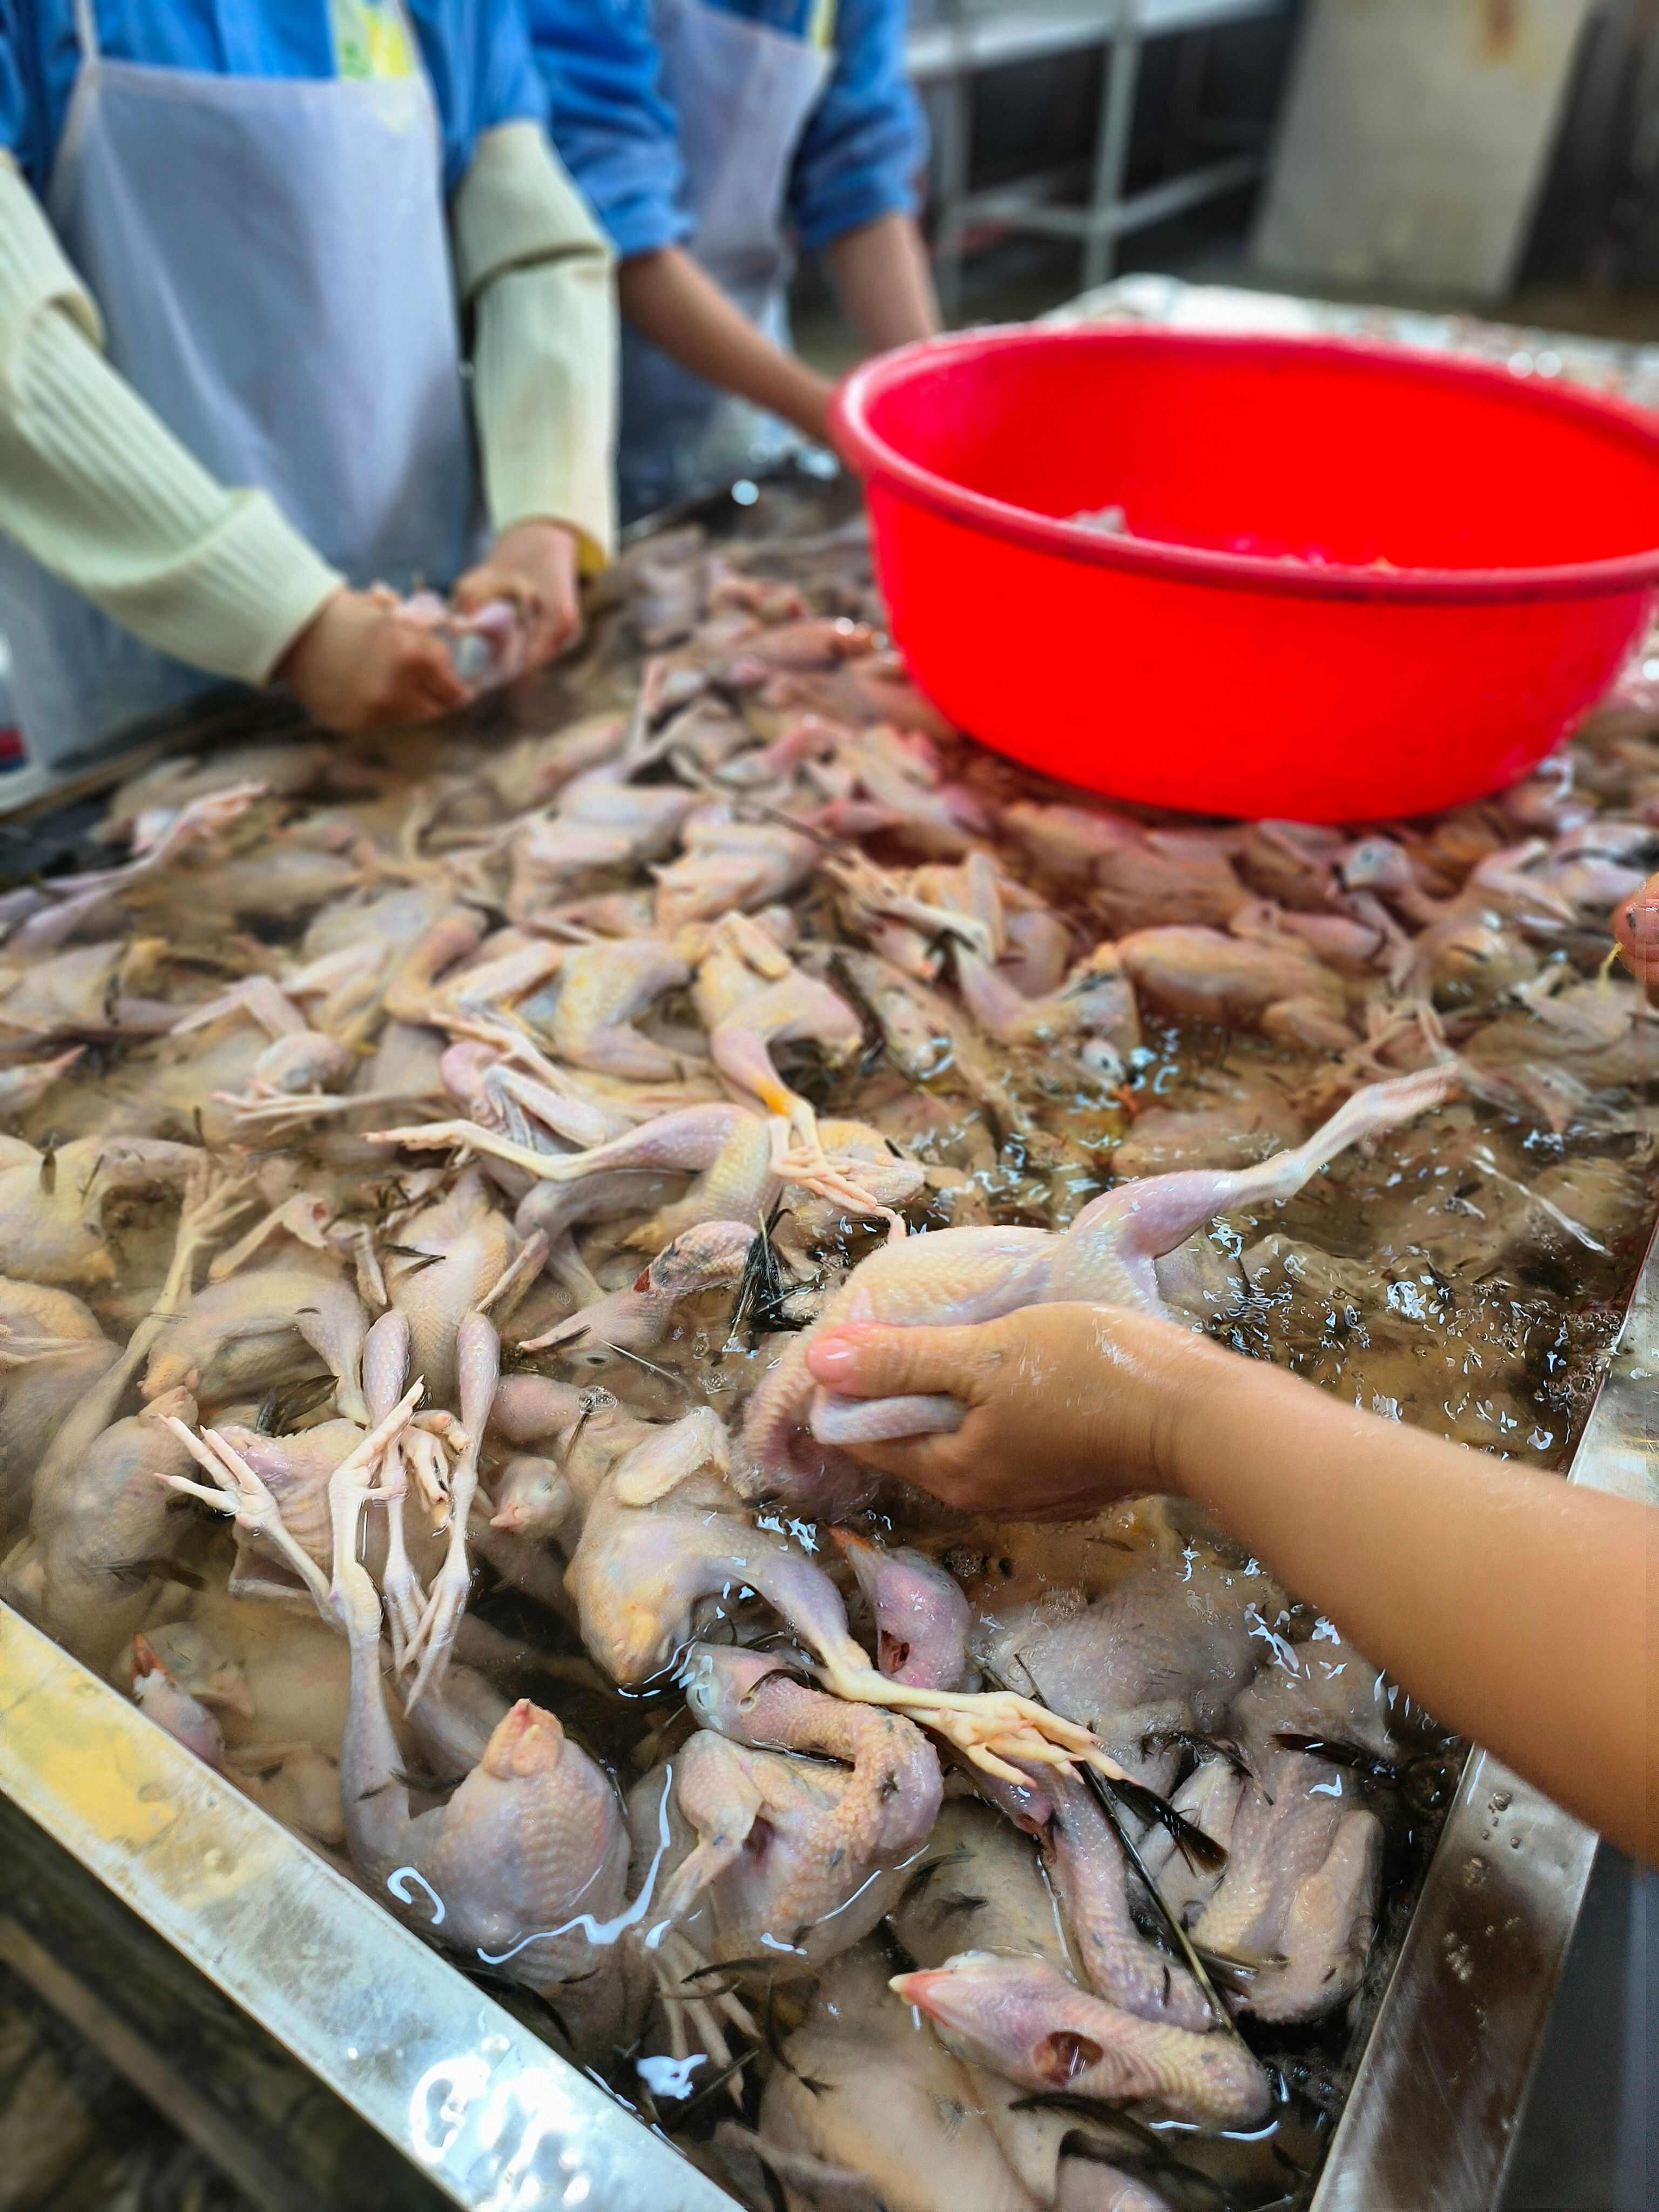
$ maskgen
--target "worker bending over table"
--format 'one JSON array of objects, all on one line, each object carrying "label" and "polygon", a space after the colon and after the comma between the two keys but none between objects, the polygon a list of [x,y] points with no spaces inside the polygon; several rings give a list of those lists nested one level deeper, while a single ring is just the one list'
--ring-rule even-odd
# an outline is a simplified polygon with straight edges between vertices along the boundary
[{"label": "worker bending over table", "polygon": [[796,241],[825,255],[846,312],[865,346],[877,351],[933,333],[939,319],[930,274],[912,209],[926,142],[919,107],[904,71],[906,0],[528,0],[537,54],[547,82],[553,139],[616,246],[624,328],[620,482],[623,515],[631,518],[718,488],[807,439],[823,441],[830,384],[789,350],[786,296]]},{"label": "worker bending over table", "polygon": [[0,0],[0,629],[10,644],[22,729],[33,757],[57,763],[219,679],[286,683],[319,721],[347,731],[434,717],[465,696],[444,643],[366,587],[453,586],[459,606],[514,600],[531,665],[556,654],[578,628],[577,570],[602,562],[611,545],[614,320],[610,251],[552,153],[520,0]]}]

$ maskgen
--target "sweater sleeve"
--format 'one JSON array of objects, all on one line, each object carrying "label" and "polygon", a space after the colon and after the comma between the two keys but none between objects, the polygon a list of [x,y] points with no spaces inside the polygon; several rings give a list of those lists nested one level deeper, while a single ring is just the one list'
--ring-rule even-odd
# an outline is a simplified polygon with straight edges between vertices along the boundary
[{"label": "sweater sleeve", "polygon": [[537,124],[519,120],[485,133],[454,200],[452,222],[460,299],[471,315],[474,404],[488,510],[497,532],[532,517],[556,520],[577,531],[586,568],[601,567],[615,547],[613,448],[616,425],[617,324],[611,251]]},{"label": "sweater sleeve", "polygon": [[155,649],[216,673],[258,684],[267,680],[289,643],[343,580],[297,533],[264,491],[223,488],[204,469],[104,358],[97,310],[59,248],[41,210],[9,156],[0,151],[0,527],[44,567]]}]

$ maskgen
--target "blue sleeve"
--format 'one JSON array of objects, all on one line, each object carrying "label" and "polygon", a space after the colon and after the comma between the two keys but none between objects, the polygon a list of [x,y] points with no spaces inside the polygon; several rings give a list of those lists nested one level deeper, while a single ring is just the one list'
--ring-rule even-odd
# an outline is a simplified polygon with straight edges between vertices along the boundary
[{"label": "blue sleeve", "polygon": [[22,165],[26,116],[23,91],[17,64],[17,47],[11,0],[0,0],[0,145]]},{"label": "blue sleeve", "polygon": [[919,104],[904,69],[908,0],[841,0],[835,31],[836,58],[828,85],[801,137],[790,178],[787,209],[803,244],[818,251],[846,233],[884,215],[915,208],[915,182],[926,155],[926,131]]},{"label": "blue sleeve", "polygon": [[0,148],[9,153],[37,192],[44,188],[46,160],[44,124],[31,70],[31,60],[15,0],[0,0]]},{"label": "blue sleeve", "polygon": [[479,136],[501,124],[525,119],[546,121],[546,99],[534,61],[522,0],[406,0],[436,100],[443,136],[445,189],[453,193],[470,167]]},{"label": "blue sleeve", "polygon": [[677,115],[661,87],[659,55],[649,18],[649,0],[527,0],[532,37],[548,100],[550,129],[556,149],[598,216],[621,258],[643,254],[685,238],[693,228],[681,200],[684,179]]}]

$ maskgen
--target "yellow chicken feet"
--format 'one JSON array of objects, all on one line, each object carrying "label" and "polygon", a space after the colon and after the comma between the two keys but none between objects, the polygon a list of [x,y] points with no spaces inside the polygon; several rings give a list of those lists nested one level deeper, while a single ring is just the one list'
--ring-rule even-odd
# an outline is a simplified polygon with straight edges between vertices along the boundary
[{"label": "yellow chicken feet", "polygon": [[1103,1750],[1091,1730],[1011,1692],[956,1692],[898,1683],[871,1667],[852,1667],[833,1661],[820,1667],[820,1677],[827,1689],[848,1700],[894,1709],[945,1737],[985,1772],[1018,1784],[1030,1782],[1010,1761],[1069,1767],[1080,1760],[1111,1780],[1125,1779],[1123,1770]]}]

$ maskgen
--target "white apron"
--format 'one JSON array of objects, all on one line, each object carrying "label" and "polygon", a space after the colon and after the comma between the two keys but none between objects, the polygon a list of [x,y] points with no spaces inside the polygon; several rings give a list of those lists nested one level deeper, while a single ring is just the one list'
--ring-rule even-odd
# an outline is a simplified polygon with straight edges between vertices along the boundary
[{"label": "white apron", "polygon": [[[99,306],[111,362],[202,463],[228,486],[263,486],[296,528],[356,585],[452,581],[472,550],[477,493],[447,243],[438,116],[407,24],[411,75],[367,81],[222,76],[104,58],[89,0],[76,0],[81,63],[46,203],[60,241]],[[0,623],[10,642],[21,723],[31,759],[54,767],[105,749],[120,727],[222,680],[155,653],[0,537]]]},{"label": "white apron", "polygon": [[[688,207],[696,226],[690,248],[702,268],[779,343],[788,344],[786,295],[793,259],[784,234],[783,212],[789,173],[799,139],[822,92],[832,60],[828,49],[734,17],[700,0],[658,0],[653,14],[665,93],[678,113]],[[701,494],[775,459],[799,442],[799,434],[774,417],[716,389],[623,325],[619,476],[623,514],[629,519]]]}]

